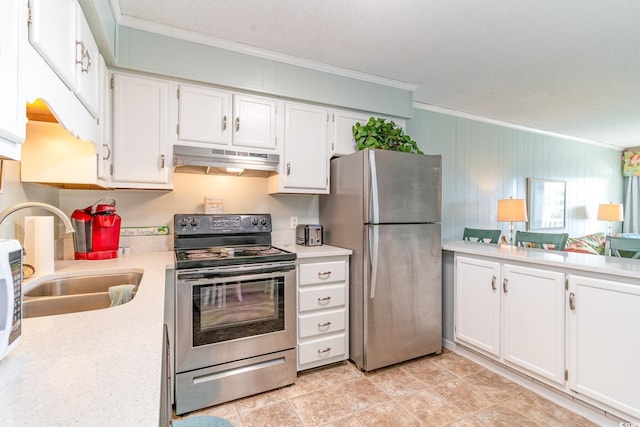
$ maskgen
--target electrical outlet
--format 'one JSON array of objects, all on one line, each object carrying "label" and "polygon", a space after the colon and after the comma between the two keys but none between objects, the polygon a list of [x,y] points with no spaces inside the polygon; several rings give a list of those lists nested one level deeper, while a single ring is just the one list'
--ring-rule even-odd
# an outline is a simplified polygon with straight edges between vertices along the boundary
[{"label": "electrical outlet", "polygon": [[290,219],[290,228],[295,230],[298,224],[298,217],[296,216],[291,216]]}]

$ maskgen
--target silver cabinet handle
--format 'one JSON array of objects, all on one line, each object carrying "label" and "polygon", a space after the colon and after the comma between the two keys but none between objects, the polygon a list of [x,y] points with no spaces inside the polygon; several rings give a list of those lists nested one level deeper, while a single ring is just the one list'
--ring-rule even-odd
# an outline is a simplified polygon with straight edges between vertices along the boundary
[{"label": "silver cabinet handle", "polygon": [[318,323],[318,327],[320,328],[330,326],[331,324],[331,323],[329,320],[328,322],[322,323]]},{"label": "silver cabinet handle", "polygon": [[161,169],[164,169],[165,167],[165,154],[161,154]]},{"label": "silver cabinet handle", "polygon": [[331,273],[331,271],[327,271],[325,272],[320,272],[318,273],[318,277],[321,279],[325,279],[330,277]]},{"label": "silver cabinet handle", "polygon": [[575,295],[574,293],[570,293],[569,298],[569,306],[572,311],[574,311],[576,307],[575,306]]},{"label": "silver cabinet handle", "polygon": [[236,125],[235,123],[236,129],[236,131],[239,131],[240,127],[240,119],[238,116],[236,119]]},{"label": "silver cabinet handle", "polygon": [[[89,52],[84,45],[83,41],[79,40],[76,40],[76,59],[75,63],[81,65],[81,72],[85,72],[88,73],[91,65],[91,58]],[[79,49],[79,56],[78,53],[78,47]],[[86,68],[85,65],[85,59],[86,61]]]},{"label": "silver cabinet handle", "polygon": [[330,352],[331,348],[329,347],[326,348],[321,350],[319,349],[317,350],[318,354],[326,353]]},{"label": "silver cabinet handle", "polygon": [[318,298],[318,302],[323,302],[332,300],[331,299],[331,297],[329,296],[325,297],[320,297]]},{"label": "silver cabinet handle", "polygon": [[493,292],[494,291],[496,291],[496,280],[497,280],[496,276],[492,276],[491,284]]},{"label": "silver cabinet handle", "polygon": [[227,126],[227,123],[228,119],[226,115],[224,117],[223,115],[222,128],[224,130],[226,130]]},{"label": "silver cabinet handle", "polygon": [[104,156],[103,155],[103,160],[109,160],[111,155],[111,151],[110,147],[106,144],[103,144],[103,147],[107,149],[107,153],[106,157]]},{"label": "silver cabinet handle", "polygon": [[291,165],[289,161],[286,166],[287,170],[287,173],[286,171],[287,176],[290,175]]},{"label": "silver cabinet handle", "polygon": [[506,295],[508,292],[508,280],[509,279],[505,278],[503,280],[503,290]]}]

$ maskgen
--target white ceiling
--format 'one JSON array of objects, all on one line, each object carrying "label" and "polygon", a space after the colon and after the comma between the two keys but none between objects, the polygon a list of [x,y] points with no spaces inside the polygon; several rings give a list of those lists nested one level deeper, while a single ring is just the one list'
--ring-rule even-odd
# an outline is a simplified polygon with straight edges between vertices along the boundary
[{"label": "white ceiling", "polygon": [[178,35],[197,34],[212,44],[269,56],[282,55],[283,59],[316,67],[322,64],[415,85],[414,100],[434,106],[619,147],[640,146],[640,0],[472,0],[468,1],[428,0],[111,0],[117,13],[121,13],[120,24]]}]

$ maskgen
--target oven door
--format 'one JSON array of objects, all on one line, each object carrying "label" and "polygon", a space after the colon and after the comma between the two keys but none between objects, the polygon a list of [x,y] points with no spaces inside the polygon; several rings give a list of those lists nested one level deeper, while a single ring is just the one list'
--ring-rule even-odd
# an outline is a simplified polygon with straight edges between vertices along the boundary
[{"label": "oven door", "polygon": [[255,264],[211,268],[176,270],[176,372],[183,372],[296,347],[296,304],[295,263],[281,263]]}]

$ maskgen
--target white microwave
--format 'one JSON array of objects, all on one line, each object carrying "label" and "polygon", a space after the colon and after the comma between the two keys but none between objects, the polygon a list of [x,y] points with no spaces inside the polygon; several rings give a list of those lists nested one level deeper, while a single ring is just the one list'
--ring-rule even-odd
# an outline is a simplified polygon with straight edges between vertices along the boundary
[{"label": "white microwave", "polygon": [[17,240],[10,240],[0,239],[0,361],[16,346],[21,334],[22,312],[22,248]]}]

